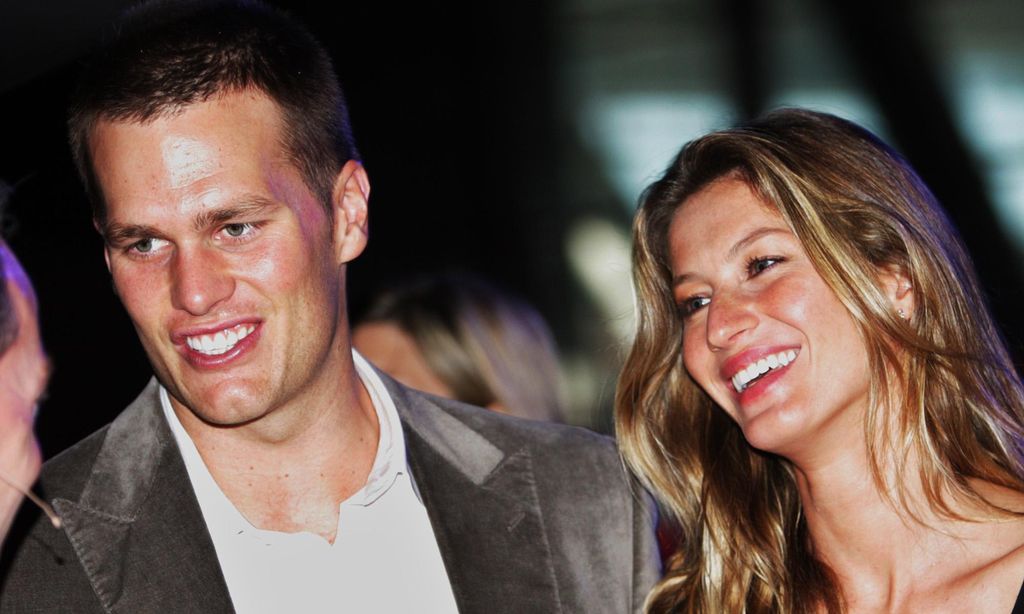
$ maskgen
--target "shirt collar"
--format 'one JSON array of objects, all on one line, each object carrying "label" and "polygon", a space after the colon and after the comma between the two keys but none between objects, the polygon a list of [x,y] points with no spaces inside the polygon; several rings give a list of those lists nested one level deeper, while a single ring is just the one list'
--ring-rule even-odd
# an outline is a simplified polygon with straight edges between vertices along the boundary
[{"label": "shirt collar", "polygon": [[404,434],[395,404],[383,382],[373,367],[357,352],[353,349],[353,355],[356,371],[368,393],[377,414],[380,434],[377,453],[365,487],[350,497],[348,501],[355,504],[368,505],[378,498],[390,488],[399,474],[408,474]]},{"label": "shirt collar", "polygon": [[[365,485],[341,504],[369,506],[391,488],[400,474],[409,475],[407,464],[404,435],[395,404],[383,382],[372,366],[353,349],[353,356],[356,372],[368,393],[377,416],[379,427],[379,439],[376,455]],[[209,516],[207,507],[211,507],[214,515],[225,520],[232,517],[232,524],[244,523],[249,529],[253,528],[229,501],[213,478],[195,445],[173,410],[167,391],[161,384],[159,394],[162,409],[177,443],[205,516]]]}]

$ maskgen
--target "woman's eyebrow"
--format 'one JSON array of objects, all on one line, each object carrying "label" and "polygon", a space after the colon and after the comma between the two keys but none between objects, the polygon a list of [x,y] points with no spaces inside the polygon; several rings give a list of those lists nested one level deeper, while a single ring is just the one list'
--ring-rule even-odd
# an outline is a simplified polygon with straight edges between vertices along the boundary
[{"label": "woman's eyebrow", "polygon": [[790,234],[790,230],[772,226],[770,227],[762,227],[755,229],[739,240],[731,247],[727,253],[727,259],[734,259],[741,250],[765,236],[776,234]]},{"label": "woman's eyebrow", "polygon": [[[772,226],[767,226],[754,229],[731,246],[726,255],[726,260],[732,260],[746,247],[760,239],[766,236],[774,234],[791,234],[788,229]],[[673,277],[671,287],[677,286],[689,280],[694,274],[685,272]]]}]

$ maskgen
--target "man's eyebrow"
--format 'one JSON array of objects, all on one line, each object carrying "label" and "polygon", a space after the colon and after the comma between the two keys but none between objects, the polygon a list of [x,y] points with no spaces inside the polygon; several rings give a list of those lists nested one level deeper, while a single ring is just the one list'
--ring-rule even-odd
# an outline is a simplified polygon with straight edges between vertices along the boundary
[{"label": "man's eyebrow", "polygon": [[[791,234],[788,229],[777,227],[761,227],[752,231],[737,241],[727,252],[725,259],[730,260],[734,259],[741,250],[765,236],[773,234]],[[683,273],[672,278],[672,287],[679,285],[690,279],[693,275],[689,273]]]},{"label": "man's eyebrow", "polygon": [[162,235],[155,227],[147,225],[135,224],[122,224],[114,222],[109,222],[103,226],[101,234],[108,245],[114,245],[145,238],[160,238]]},{"label": "man's eyebrow", "polygon": [[[205,210],[196,215],[192,223],[195,230],[200,231],[210,227],[222,224],[239,217],[257,215],[268,210],[280,206],[275,202],[263,197],[244,197],[235,203],[221,208]],[[101,233],[105,241],[109,244],[114,245],[146,238],[164,238],[163,233],[154,226],[143,224],[123,224],[115,222],[108,222],[101,228]]]},{"label": "man's eyebrow", "polygon": [[243,198],[236,202],[225,207],[205,210],[197,214],[193,220],[193,229],[199,231],[223,224],[237,218],[242,217],[258,215],[270,209],[277,208],[278,204],[266,198],[257,196]]}]

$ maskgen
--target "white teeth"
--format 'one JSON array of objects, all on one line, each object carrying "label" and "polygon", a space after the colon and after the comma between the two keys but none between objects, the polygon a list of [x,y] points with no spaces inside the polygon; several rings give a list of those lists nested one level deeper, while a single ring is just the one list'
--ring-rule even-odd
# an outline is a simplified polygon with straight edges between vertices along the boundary
[{"label": "white teeth", "polygon": [[228,329],[224,329],[213,334],[186,337],[186,343],[192,350],[209,355],[220,355],[230,350],[239,342],[255,330],[255,325],[243,324]]},{"label": "white teeth", "polygon": [[737,392],[742,392],[754,380],[771,370],[786,366],[796,358],[797,354],[796,350],[788,350],[761,359],[738,371],[731,379],[733,385]]}]

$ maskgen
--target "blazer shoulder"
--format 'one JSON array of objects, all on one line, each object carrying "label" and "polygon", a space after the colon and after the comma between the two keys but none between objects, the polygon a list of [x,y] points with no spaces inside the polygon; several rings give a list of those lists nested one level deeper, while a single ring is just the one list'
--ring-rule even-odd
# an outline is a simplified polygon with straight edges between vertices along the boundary
[{"label": "blazer shoulder", "polygon": [[536,444],[542,446],[563,446],[604,449],[614,449],[614,442],[612,438],[578,426],[528,419],[501,413],[441,397],[410,391],[416,394],[420,394],[427,400],[458,419],[469,427],[484,435],[494,435],[499,439]]},{"label": "blazer shoulder", "polygon": [[653,500],[625,467],[612,438],[578,427],[521,419],[430,396],[431,403],[504,451],[506,461],[530,467],[528,483],[544,521],[544,533],[551,549],[552,569],[558,583],[560,598],[568,611],[605,612],[641,611],[645,596],[660,574],[654,530],[658,517]]},{"label": "blazer shoulder", "polygon": [[526,419],[508,415],[447,399],[423,394],[423,399],[454,418],[507,453],[512,453],[521,450],[529,450],[532,460],[538,467],[542,475],[563,475],[571,473],[601,482],[611,480],[622,483],[627,474],[612,438],[581,427]]}]

